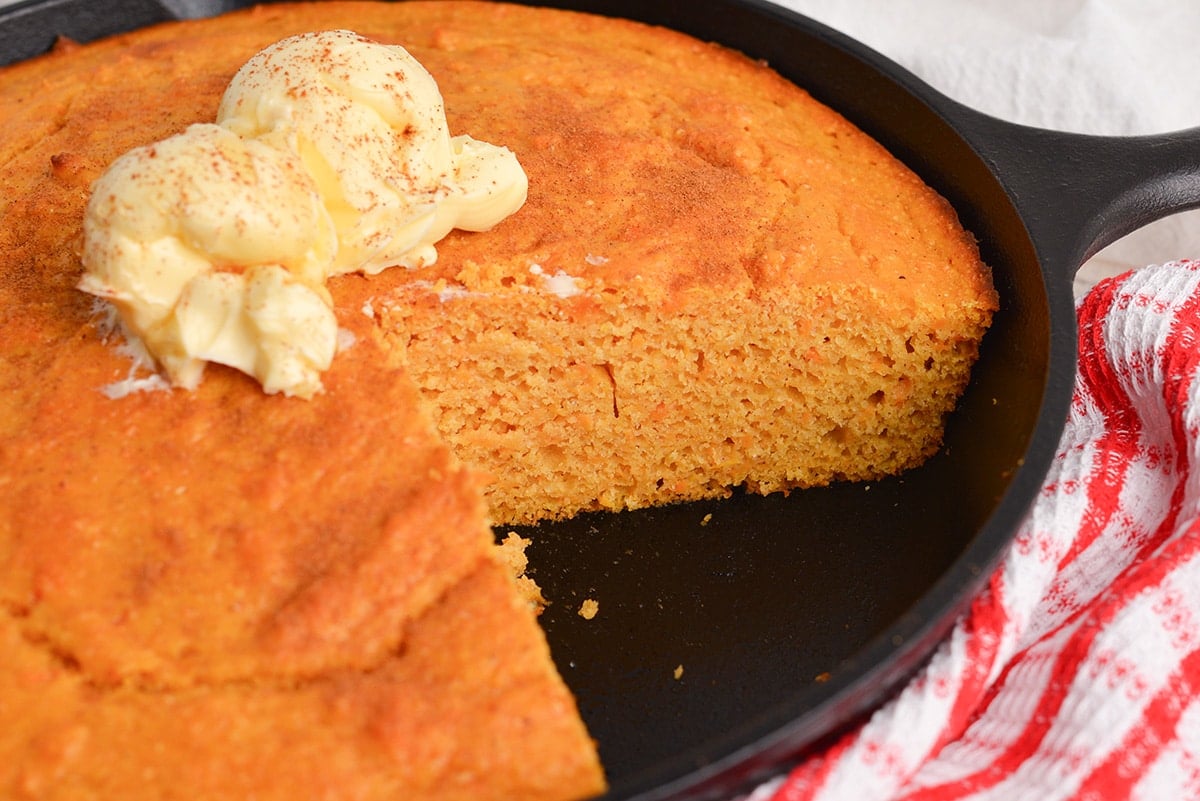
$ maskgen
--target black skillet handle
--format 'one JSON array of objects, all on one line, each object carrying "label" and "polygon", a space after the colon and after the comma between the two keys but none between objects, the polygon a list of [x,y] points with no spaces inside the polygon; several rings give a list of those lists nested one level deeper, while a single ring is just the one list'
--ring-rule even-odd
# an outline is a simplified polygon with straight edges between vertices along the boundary
[{"label": "black skillet handle", "polygon": [[[961,117],[981,155],[1005,185],[1028,228],[1044,266],[1052,273],[1046,277],[1067,281],[1087,258],[1121,237],[1160,218],[1200,206],[1200,127],[1159,135],[1112,137],[1058,132],[1014,124],[969,111]],[[1177,254],[1182,257],[1200,254]]]}]

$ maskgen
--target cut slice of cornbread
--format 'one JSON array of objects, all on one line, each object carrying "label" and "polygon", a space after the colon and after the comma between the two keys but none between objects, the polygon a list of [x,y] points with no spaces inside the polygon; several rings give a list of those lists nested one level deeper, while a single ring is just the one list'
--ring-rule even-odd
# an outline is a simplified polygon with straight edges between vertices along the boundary
[{"label": "cut slice of cornbread", "polygon": [[[988,270],[947,204],[871,140],[761,64],[669,31],[596,17],[487,2],[271,4],[214,19],[157,26],[0,71],[0,160],[7,178],[0,211],[0,647],[12,656],[0,673],[0,745],[0,796],[140,798],[188,787],[194,796],[572,800],[604,789],[596,753],[521,593],[495,559],[487,525],[719,495],[740,484],[758,492],[881,475],[913,466],[938,447],[943,419],[962,390],[996,301]],[[257,50],[291,33],[344,27],[409,49],[439,81],[451,127],[514,150],[531,179],[527,206],[488,233],[449,235],[432,267],[331,280],[342,348],[312,401],[264,395],[252,378],[212,367],[196,391],[173,390],[132,358],[102,307],[77,290],[79,225],[92,180],[121,153],[212,118],[232,73]]]}]

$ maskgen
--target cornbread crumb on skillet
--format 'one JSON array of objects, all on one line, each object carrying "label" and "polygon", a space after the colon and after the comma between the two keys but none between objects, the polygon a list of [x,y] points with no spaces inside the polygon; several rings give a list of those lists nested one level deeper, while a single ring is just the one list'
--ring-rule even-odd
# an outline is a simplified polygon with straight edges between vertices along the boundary
[{"label": "cornbread crumb on skillet", "polygon": [[[739,484],[763,491],[879,476],[916,464],[934,451],[996,303],[988,271],[946,202],[841,118],[752,60],[665,30],[563,12],[467,2],[324,3],[266,6],[213,19],[163,25],[15,65],[0,72],[0,158],[7,188],[0,200],[0,555],[0,719],[21,723],[0,727],[0,796],[48,798],[158,798],[185,786],[193,797],[580,798],[600,792],[604,783],[595,752],[527,604],[494,554],[487,516],[502,524],[718,495]],[[269,395],[235,371],[211,367],[197,391],[102,392],[130,377],[131,361],[89,297],[77,291],[79,226],[91,181],[120,153],[214,118],[219,96],[236,69],[257,50],[292,33],[341,27],[408,48],[439,81],[452,129],[512,148],[531,178],[528,205],[487,234],[450,234],[434,267],[332,281],[338,324],[352,335],[312,402]]]}]

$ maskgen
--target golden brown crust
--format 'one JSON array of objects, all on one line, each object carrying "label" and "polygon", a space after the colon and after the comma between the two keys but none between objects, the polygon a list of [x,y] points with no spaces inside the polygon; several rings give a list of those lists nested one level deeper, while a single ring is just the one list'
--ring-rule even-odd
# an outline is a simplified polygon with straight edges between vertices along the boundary
[{"label": "golden brown crust", "polygon": [[[16,388],[18,428],[7,437],[0,465],[10,502],[0,510],[6,555],[0,590],[22,613],[25,629],[70,655],[99,684],[141,683],[162,688],[269,674],[282,678],[336,668],[367,668],[397,645],[402,628],[475,566],[489,541],[473,481],[428,431],[410,386],[366,340],[330,376],[330,391],[310,403],[268,398],[231,370],[213,375],[197,393],[150,391],[112,400],[99,390],[113,377],[104,367],[108,348],[97,338],[72,348],[84,360],[66,375],[49,366],[42,379]],[[349,376],[377,387],[371,394],[346,390]]]},{"label": "golden brown crust", "polygon": [[87,673],[28,635],[19,619],[0,615],[0,647],[5,655],[5,669],[0,672],[0,714],[7,723],[0,732],[0,784],[5,798],[49,801],[84,798],[126,799],[186,797],[197,800],[238,798],[289,801],[299,798],[432,798],[462,801],[517,798],[546,801],[590,795],[598,790],[596,764],[588,749],[563,747],[586,738],[567,690],[545,681],[546,648],[541,640],[494,635],[534,626],[531,610],[514,597],[509,579],[499,564],[485,559],[439,603],[407,629],[403,651],[388,655],[371,671],[331,670],[309,680],[224,682],[150,692],[138,687],[97,688]]},{"label": "golden brown crust", "polygon": [[[0,624],[37,669],[0,672],[18,688],[0,691],[0,718],[25,721],[0,737],[1,786],[39,798],[158,798],[183,785],[196,797],[296,798],[312,787],[370,798],[572,798],[593,794],[604,786],[595,753],[567,691],[555,674],[531,611],[495,559],[477,484],[433,437],[410,387],[365,339],[328,375],[328,391],[311,402],[265,396],[232,370],[213,374],[194,395],[158,390],[111,400],[95,389],[66,396],[52,385],[30,393],[26,426],[6,441],[0,461],[7,499],[0,514]],[[531,773],[522,762],[528,752],[542,755],[554,770]],[[371,383],[371,393],[346,391],[347,377]],[[104,369],[74,374],[80,381],[106,381]]]},{"label": "golden brown crust", "polygon": [[[483,474],[494,517],[508,522],[718,494],[739,483],[764,491],[899,471],[932,453],[996,303],[987,269],[945,202],[842,118],[748,58],[664,30],[580,15],[474,2],[324,3],[267,6],[210,20],[165,25],[35,59],[0,72],[0,166],[7,178],[0,208],[0,496],[0,637],[17,657],[0,674],[0,719],[29,721],[0,732],[0,787],[42,798],[57,781],[64,798],[91,790],[123,799],[173,786],[197,787],[196,796],[295,797],[297,786],[374,797],[571,798],[603,787],[597,759],[530,615],[494,562],[477,484]],[[79,226],[90,183],[119,153],[213,118],[225,82],[254,51],[289,34],[338,26],[406,46],[431,70],[444,92],[451,129],[514,149],[531,177],[528,206],[488,234],[451,234],[432,268],[334,280],[338,322],[356,338],[326,377],[327,392],[310,402],[264,395],[249,378],[211,367],[199,390],[109,393],[129,377],[132,363],[90,298],[77,291]]]}]

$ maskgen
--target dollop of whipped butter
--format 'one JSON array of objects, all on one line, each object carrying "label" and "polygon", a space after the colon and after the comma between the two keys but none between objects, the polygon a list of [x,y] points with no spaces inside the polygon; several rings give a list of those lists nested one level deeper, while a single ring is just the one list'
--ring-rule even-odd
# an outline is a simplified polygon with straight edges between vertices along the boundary
[{"label": "dollop of whipped butter", "polygon": [[222,99],[215,123],[193,125],[180,134],[123,155],[96,181],[85,215],[82,290],[110,301],[117,308],[128,337],[145,348],[178,387],[195,388],[208,361],[228,365],[256,377],[266,392],[308,397],[321,389],[320,373],[329,368],[337,348],[337,323],[325,282],[331,276],[355,271],[370,274],[392,267],[420,268],[437,260],[435,244],[454,228],[484,232],[520,208],[527,198],[527,177],[510,150],[449,132],[441,94],[432,76],[402,47],[377,43],[349,31],[327,31],[290,37],[256,54],[236,73]]}]

